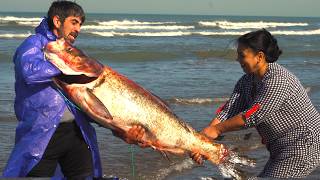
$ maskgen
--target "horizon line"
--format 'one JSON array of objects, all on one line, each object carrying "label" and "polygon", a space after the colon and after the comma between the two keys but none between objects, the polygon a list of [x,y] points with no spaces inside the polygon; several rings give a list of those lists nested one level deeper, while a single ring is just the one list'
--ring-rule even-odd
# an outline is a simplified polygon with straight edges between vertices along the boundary
[{"label": "horizon line", "polygon": [[[228,14],[200,14],[194,13],[196,14],[189,13],[191,14],[177,13],[178,14],[170,13],[163,14],[157,13],[127,13],[121,12],[117,13],[93,12],[84,12],[87,14],[102,14],[125,15],[168,15],[168,16],[172,15],[191,16],[232,16],[251,17],[274,17],[297,18],[320,18],[320,16],[300,16],[282,15],[246,15]],[[48,12],[34,11],[0,11],[0,13],[44,13],[46,14]]]}]

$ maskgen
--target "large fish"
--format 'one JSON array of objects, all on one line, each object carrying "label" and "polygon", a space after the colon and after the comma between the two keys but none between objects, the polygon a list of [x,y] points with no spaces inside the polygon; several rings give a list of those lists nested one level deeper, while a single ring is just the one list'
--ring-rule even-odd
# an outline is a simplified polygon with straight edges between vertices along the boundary
[{"label": "large fish", "polygon": [[99,124],[114,131],[121,132],[126,132],[134,125],[140,125],[146,129],[146,131],[142,139],[143,144],[153,148],[162,152],[168,152],[176,154],[180,154],[199,153],[214,164],[218,164],[222,162],[228,154],[227,148],[223,144],[214,143],[209,139],[196,131],[190,126],[183,121],[158,97],[123,75],[87,56],[83,52],[62,39],[48,43],[44,51],[46,58],[63,72],[68,77],[72,77],[72,75],[78,75],[78,82],[74,83],[68,83],[68,78],[55,78],[54,81],[57,85],[73,103],[75,103],[78,107]]}]

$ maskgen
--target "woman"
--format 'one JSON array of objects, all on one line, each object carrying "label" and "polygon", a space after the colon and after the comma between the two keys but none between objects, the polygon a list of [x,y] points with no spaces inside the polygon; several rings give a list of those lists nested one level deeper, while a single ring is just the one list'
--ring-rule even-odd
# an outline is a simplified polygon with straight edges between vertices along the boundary
[{"label": "woman", "polygon": [[[209,137],[214,139],[223,133],[244,128],[255,127],[261,136],[264,143],[270,153],[269,159],[263,170],[259,176],[264,177],[287,178],[295,178],[304,177],[310,174],[320,163],[320,116],[308,97],[306,92],[296,76],[280,65],[275,63],[282,52],[277,45],[277,41],[267,30],[264,29],[248,33],[238,38],[238,46],[237,50],[238,56],[237,60],[246,74],[242,76],[237,83],[229,101],[217,112],[217,116],[202,132]],[[201,156],[198,154],[194,154],[192,158],[201,164]]]}]

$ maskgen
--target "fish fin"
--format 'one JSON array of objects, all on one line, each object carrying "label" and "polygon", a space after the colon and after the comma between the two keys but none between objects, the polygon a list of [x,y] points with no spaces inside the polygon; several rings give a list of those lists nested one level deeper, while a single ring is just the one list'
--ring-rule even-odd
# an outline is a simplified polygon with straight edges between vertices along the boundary
[{"label": "fish fin", "polygon": [[52,80],[56,86],[67,94],[72,100],[72,95],[74,95],[74,93],[81,93],[82,99],[81,97],[81,101],[86,105],[82,105],[78,104],[82,111],[87,112],[88,116],[92,118],[96,124],[97,123],[100,126],[106,127],[110,129],[114,129],[115,128],[109,124],[111,124],[110,122],[113,118],[111,114],[107,108],[104,105],[92,92],[92,90],[86,87],[82,88],[79,88],[79,90],[75,92],[72,92],[68,90],[69,84],[68,84],[62,80],[64,79],[57,78],[53,78]]},{"label": "fish fin", "polygon": [[170,162],[172,162],[168,155],[165,151],[161,151],[160,149],[159,153],[160,152],[162,156]]},{"label": "fish fin", "polygon": [[92,118],[99,124],[103,126],[108,128],[112,128],[109,123],[113,118],[110,112],[109,111],[101,101],[93,94],[91,89],[87,88],[85,90],[86,95],[85,93],[84,97],[85,96],[84,100],[87,105],[86,107],[88,107],[87,110],[90,115],[94,117]]},{"label": "fish fin", "polygon": [[160,97],[153,93],[149,91],[152,95],[165,105],[168,107],[170,107],[170,105],[166,102],[160,98]]}]

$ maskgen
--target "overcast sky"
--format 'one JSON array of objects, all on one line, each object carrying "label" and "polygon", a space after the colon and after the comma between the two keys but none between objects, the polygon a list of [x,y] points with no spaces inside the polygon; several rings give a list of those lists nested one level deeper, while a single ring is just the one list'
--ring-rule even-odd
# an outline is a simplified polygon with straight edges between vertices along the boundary
[{"label": "overcast sky", "polygon": [[[138,13],[146,14],[188,14],[211,15],[233,15],[256,16],[285,16],[308,17],[320,17],[320,0],[76,0],[76,2],[80,4],[87,13],[129,13],[140,14]],[[0,8],[0,12],[46,12],[48,8],[53,0],[0,0],[1,5]]]}]

